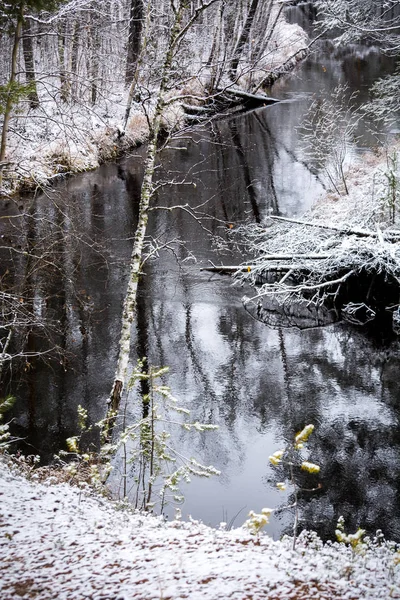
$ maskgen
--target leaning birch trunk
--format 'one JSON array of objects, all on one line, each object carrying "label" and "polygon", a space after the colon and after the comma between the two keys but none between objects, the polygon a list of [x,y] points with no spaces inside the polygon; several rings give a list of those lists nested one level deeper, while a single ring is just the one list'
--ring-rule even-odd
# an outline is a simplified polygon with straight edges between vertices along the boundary
[{"label": "leaning birch trunk", "polygon": [[109,400],[109,406],[102,434],[103,441],[110,440],[124,389],[128,369],[131,345],[132,326],[135,319],[137,307],[137,292],[142,263],[142,256],[147,227],[150,204],[153,192],[153,184],[158,138],[165,101],[175,52],[186,33],[202,12],[219,0],[202,0],[201,5],[194,10],[194,14],[183,27],[182,23],[184,14],[188,7],[187,0],[180,0],[178,8],[174,8],[174,21],[170,33],[169,42],[162,71],[162,76],[157,98],[145,163],[145,171],[141,191],[138,222],[130,262],[128,286],[124,302],[117,364],[114,381]]},{"label": "leaning birch trunk", "polygon": [[118,411],[127,372],[131,345],[131,332],[136,312],[138,283],[141,271],[142,255],[147,226],[152,189],[157,143],[157,135],[160,123],[160,116],[152,122],[155,126],[153,138],[149,144],[146,158],[144,179],[142,184],[139,211],[139,218],[134,240],[133,250],[131,255],[128,285],[123,307],[121,331],[119,343],[119,351],[114,383],[110,397],[110,409],[114,414]]},{"label": "leaning birch trunk", "polygon": [[152,130],[146,156],[144,177],[141,189],[141,195],[139,209],[139,217],[131,256],[128,285],[123,307],[121,333],[119,343],[119,352],[114,382],[109,401],[107,438],[110,436],[114,421],[119,408],[127,374],[131,344],[132,326],[136,315],[137,299],[137,292],[142,263],[142,255],[147,226],[150,205],[153,189],[153,181],[157,149],[158,137],[165,100],[165,95],[169,78],[176,44],[180,37],[182,16],[185,6],[182,2],[180,9],[175,15],[174,24],[171,31],[169,44],[163,68],[162,77],[157,99],[155,111],[152,123]]}]

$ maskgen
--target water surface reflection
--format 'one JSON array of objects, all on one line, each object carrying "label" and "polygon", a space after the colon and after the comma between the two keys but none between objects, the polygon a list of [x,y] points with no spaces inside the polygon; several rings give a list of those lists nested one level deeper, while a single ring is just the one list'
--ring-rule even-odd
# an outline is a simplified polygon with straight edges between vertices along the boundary
[{"label": "water surface reflection", "polygon": [[[364,90],[368,76],[347,67],[348,57],[335,54],[324,59],[325,70],[313,59],[304,65],[301,74],[279,84],[275,91],[290,101],[224,121],[219,121],[176,142],[176,147],[163,152],[159,175],[160,186],[149,224],[149,240],[155,250],[153,259],[148,259],[140,287],[135,351],[131,360],[147,355],[152,364],[170,366],[169,386],[189,407],[194,419],[219,424],[219,432],[176,440],[183,452],[222,470],[221,478],[193,483],[186,488],[183,512],[212,524],[232,520],[240,510],[236,523],[241,523],[247,510],[277,505],[288,498],[275,490],[275,475],[267,457],[307,423],[314,423],[317,429],[310,443],[311,458],[322,465],[320,492],[303,498],[302,524],[331,536],[335,519],[343,513],[352,528],[359,524],[373,530],[380,526],[393,538],[400,539],[398,397],[397,358],[374,346],[359,333],[339,325],[309,330],[273,330],[254,320],[241,307],[242,288],[232,287],[229,279],[199,270],[209,262],[234,264],[243,259],[243,252],[226,233],[240,222],[261,222],[271,212],[283,215],[298,214],[309,208],[324,188],[318,174],[303,160],[297,126],[315,91],[328,90],[342,79]],[[60,184],[52,195],[30,200],[34,215],[32,235],[39,239],[54,225],[65,272],[51,272],[51,278],[32,281],[43,309],[50,310],[61,325],[55,338],[69,358],[48,368],[36,359],[7,389],[17,394],[15,432],[25,437],[30,445],[49,457],[75,429],[77,404],[86,405],[93,422],[103,416],[113,376],[119,332],[119,317],[125,288],[131,241],[136,222],[142,167],[141,152],[130,158]],[[289,524],[288,517],[274,520],[269,531],[277,537]],[[131,392],[128,397],[128,414],[137,413],[141,398]],[[379,71],[382,59],[375,56],[368,69]],[[166,210],[180,204],[183,209]]]}]

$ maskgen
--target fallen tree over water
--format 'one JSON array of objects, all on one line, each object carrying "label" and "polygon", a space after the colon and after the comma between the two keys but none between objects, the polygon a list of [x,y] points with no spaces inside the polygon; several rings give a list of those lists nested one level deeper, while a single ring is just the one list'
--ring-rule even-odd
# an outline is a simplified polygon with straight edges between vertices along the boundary
[{"label": "fallen tree over water", "polygon": [[218,90],[215,94],[205,98],[203,105],[181,104],[185,114],[186,123],[193,124],[201,122],[215,116],[225,116],[227,113],[240,112],[274,104],[281,101],[261,93],[254,94],[240,89],[236,87],[228,87]]},{"label": "fallen tree over water", "polygon": [[326,201],[302,219],[294,219],[272,216],[261,226],[250,225],[239,229],[253,255],[249,269],[240,268],[235,275],[238,280],[254,286],[254,295],[244,297],[243,301],[246,308],[255,318],[273,326],[287,326],[310,327],[344,320],[356,325],[367,325],[376,328],[385,335],[400,334],[400,230],[383,205],[381,200],[375,202],[359,195],[358,200]]}]

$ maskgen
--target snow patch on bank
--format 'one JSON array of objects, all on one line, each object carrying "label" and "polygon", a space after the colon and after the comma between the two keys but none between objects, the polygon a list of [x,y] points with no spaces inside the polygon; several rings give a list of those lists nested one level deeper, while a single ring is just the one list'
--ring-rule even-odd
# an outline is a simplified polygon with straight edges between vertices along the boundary
[{"label": "snow patch on bank", "polygon": [[103,162],[117,158],[121,153],[144,141],[148,135],[148,126],[144,116],[137,107],[133,107],[131,116],[125,135],[121,137],[121,129],[125,108],[123,101],[124,93],[122,87],[107,98],[102,100],[96,106],[62,103],[53,98],[42,98],[40,107],[34,110],[30,110],[13,118],[7,149],[7,164],[3,171],[4,177],[3,188],[6,193],[12,193],[19,189],[40,187],[58,176],[94,169]]},{"label": "snow patch on bank", "polygon": [[[394,141],[388,146],[382,147],[374,152],[368,151],[354,158],[345,175],[349,195],[340,195],[332,191],[323,194],[308,214],[313,219],[323,221],[327,224],[333,224],[342,226],[359,227],[375,230],[377,226],[384,229],[400,225],[400,216],[397,205],[400,194],[400,167],[398,159],[400,148],[400,141]],[[393,214],[393,200],[396,206]]]},{"label": "snow patch on bank", "polygon": [[228,531],[212,529],[196,521],[165,523],[163,519],[122,509],[109,501],[65,484],[52,485],[28,480],[2,462],[0,466],[0,597],[4,600],[19,598],[37,598],[41,600],[120,599],[218,599],[268,598],[272,600],[303,599],[368,599],[400,598],[400,573],[393,544],[373,542],[363,554],[353,555],[350,549],[336,543],[323,545],[315,534],[303,534],[299,539],[297,551],[291,551],[291,540],[275,541],[263,534],[259,540],[243,529]]}]

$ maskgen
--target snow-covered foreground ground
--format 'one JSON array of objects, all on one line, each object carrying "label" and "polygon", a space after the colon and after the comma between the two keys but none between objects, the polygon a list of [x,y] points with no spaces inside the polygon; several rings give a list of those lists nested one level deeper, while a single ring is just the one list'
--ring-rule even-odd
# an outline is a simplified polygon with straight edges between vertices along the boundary
[{"label": "snow-covered foreground ground", "polygon": [[272,600],[345,599],[372,598],[377,599],[400,598],[400,566],[396,566],[396,555],[391,544],[372,545],[363,555],[352,556],[351,550],[335,543],[323,545],[314,535],[307,544],[305,536],[300,538],[296,552],[290,550],[290,540],[275,542],[265,535],[259,541],[242,528],[230,531],[216,530],[197,522],[190,523],[177,521],[166,524],[161,519],[117,509],[110,501],[89,495],[65,484],[51,485],[29,481],[17,473],[12,473],[4,462],[0,462],[0,599],[8,600],[13,598],[75,600],[84,598],[110,600],[138,598],[143,599],[250,599],[267,598]]}]

